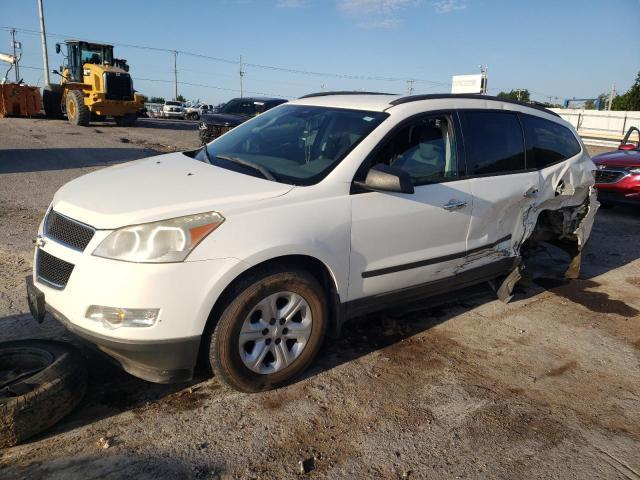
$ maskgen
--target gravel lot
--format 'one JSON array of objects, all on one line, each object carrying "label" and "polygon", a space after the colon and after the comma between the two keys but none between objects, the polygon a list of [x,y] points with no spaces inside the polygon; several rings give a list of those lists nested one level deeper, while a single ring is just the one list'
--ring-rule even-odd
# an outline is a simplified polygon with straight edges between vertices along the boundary
[{"label": "gravel lot", "polygon": [[[550,280],[525,281],[509,305],[499,302],[487,287],[467,291],[458,299],[441,299],[441,305],[423,305],[367,317],[346,325],[342,338],[326,345],[309,373],[293,386],[252,396],[226,390],[213,378],[199,378],[187,385],[156,385],[128,376],[85,348],[90,372],[89,391],[80,408],[51,430],[22,445],[0,452],[0,478],[296,478],[299,460],[316,458],[311,478],[640,478],[640,241],[640,210],[621,209],[600,210],[584,259],[581,279],[564,284]],[[137,128],[121,128],[105,123],[83,128],[52,120],[0,119],[0,339],[69,337],[50,317],[40,326],[28,317],[23,282],[31,267],[32,239],[55,190],[74,177],[110,164],[198,145],[195,122],[142,120]],[[550,254],[546,266],[558,269],[561,259]],[[111,441],[105,450],[97,442],[103,436]]]}]

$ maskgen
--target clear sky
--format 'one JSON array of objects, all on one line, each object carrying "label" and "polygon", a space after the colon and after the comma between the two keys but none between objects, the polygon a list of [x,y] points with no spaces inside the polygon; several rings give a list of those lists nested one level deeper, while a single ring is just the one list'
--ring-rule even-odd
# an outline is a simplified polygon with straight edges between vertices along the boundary
[{"label": "clear sky", "polygon": [[[628,89],[640,69],[640,0],[540,0],[536,1],[496,0],[207,0],[110,0],[98,3],[75,0],[44,0],[46,26],[49,33],[50,69],[58,68],[63,58],[55,53],[55,42],[68,37],[116,43],[115,56],[128,59],[136,89],[147,95],[173,97],[173,53],[117,45],[133,44],[195,53],[238,62],[240,54],[247,64],[244,80],[246,94],[265,93],[293,97],[323,89],[373,90],[406,93],[406,79],[415,78],[415,93],[448,92],[452,74],[478,73],[480,63],[488,66],[490,93],[517,88],[528,88],[536,100],[546,100],[550,97],[592,97],[609,90],[613,81],[620,92]],[[207,86],[179,85],[179,94],[217,104],[239,94],[239,65],[178,54],[178,81]],[[39,30],[36,0],[1,0],[0,27]],[[36,32],[18,32],[18,39],[23,42],[23,67],[42,67],[39,37]],[[357,76],[362,78],[344,78],[271,70],[255,65],[283,67],[294,70]],[[25,68],[20,72],[26,81],[42,85],[42,70]],[[9,53],[10,33],[0,28],[0,51]]]}]

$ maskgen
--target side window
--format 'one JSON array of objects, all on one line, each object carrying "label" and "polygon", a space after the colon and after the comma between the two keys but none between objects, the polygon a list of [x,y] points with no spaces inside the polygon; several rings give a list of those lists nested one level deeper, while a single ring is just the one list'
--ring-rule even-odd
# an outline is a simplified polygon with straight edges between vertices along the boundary
[{"label": "side window", "polygon": [[523,135],[517,114],[513,113],[474,111],[460,111],[468,171],[469,175],[495,174],[525,170],[525,159]]},{"label": "side window", "polygon": [[524,128],[527,147],[527,167],[532,168],[541,169],[549,165],[569,158],[579,153],[581,149],[580,145],[571,131],[567,128],[554,122],[530,115],[521,115],[521,120]]},{"label": "side window", "polygon": [[376,154],[371,165],[383,163],[397,167],[409,173],[415,185],[429,184],[452,179],[458,177],[458,168],[457,153],[451,118],[447,115],[437,115],[416,120],[393,135]]}]

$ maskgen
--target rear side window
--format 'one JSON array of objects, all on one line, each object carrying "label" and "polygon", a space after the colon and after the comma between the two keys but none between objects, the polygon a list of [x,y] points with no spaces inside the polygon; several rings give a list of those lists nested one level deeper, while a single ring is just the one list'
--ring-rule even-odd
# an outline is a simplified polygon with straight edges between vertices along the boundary
[{"label": "rear side window", "polygon": [[469,175],[497,174],[525,170],[525,156],[522,130],[517,115],[513,113],[474,111],[461,111],[460,116],[462,121],[463,135]]},{"label": "rear side window", "polygon": [[567,128],[554,122],[549,121],[538,117],[527,115],[522,115],[521,118],[524,129],[527,147],[527,168],[532,168],[541,169],[551,164],[565,160],[579,153],[581,149],[580,145],[571,131]]}]

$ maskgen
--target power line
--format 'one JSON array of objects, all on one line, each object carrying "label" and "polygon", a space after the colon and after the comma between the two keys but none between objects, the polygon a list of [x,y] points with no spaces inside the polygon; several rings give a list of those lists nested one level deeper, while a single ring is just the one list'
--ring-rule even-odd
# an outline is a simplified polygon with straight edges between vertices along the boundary
[{"label": "power line", "polygon": [[[406,82],[407,78],[357,74],[312,71],[279,66],[244,62],[242,66],[259,69],[282,72],[285,73],[342,79],[393,82]],[[240,65],[239,61],[189,51],[139,45],[115,42],[97,41],[96,39],[95,43],[105,43],[123,47],[166,52],[171,53],[175,52],[180,54],[227,64]],[[440,82],[431,80],[414,78],[414,82],[441,86],[449,86],[451,82]],[[35,30],[18,28],[15,30],[28,34],[35,35],[39,35],[39,32]],[[74,36],[50,32],[46,35],[61,38],[71,38]],[[0,29],[10,31],[12,27],[0,26]]]}]

